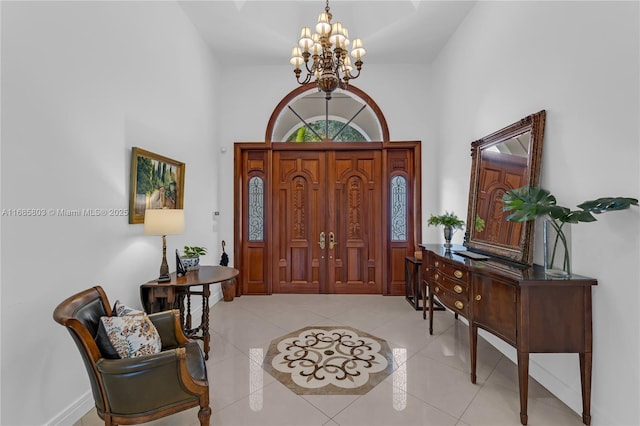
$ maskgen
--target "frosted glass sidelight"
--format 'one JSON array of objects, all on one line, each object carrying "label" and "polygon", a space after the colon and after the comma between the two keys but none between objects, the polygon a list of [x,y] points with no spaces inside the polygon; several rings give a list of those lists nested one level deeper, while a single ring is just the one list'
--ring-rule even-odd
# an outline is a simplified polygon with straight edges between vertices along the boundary
[{"label": "frosted glass sidelight", "polygon": [[391,179],[391,241],[406,241],[407,237],[407,180],[402,176],[397,175]]},{"label": "frosted glass sidelight", "polygon": [[253,176],[249,181],[248,196],[248,229],[249,241],[262,241],[264,233],[264,182],[262,178]]}]

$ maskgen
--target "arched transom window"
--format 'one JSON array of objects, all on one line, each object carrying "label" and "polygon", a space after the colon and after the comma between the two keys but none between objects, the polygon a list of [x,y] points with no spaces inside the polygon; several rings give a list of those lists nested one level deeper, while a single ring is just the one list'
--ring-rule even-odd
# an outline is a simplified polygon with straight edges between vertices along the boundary
[{"label": "arched transom window", "polygon": [[322,141],[345,142],[363,142],[388,140],[388,131],[385,120],[376,104],[363,92],[356,88],[351,87],[347,90],[336,90],[329,101],[314,85],[306,85],[293,91],[283,99],[273,112],[267,131],[267,141],[276,142],[313,142]]}]

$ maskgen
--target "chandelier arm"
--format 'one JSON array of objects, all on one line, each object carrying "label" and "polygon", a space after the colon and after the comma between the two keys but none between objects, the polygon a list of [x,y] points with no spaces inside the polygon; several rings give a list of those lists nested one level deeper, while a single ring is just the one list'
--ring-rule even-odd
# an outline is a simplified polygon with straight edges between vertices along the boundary
[{"label": "chandelier arm", "polygon": [[303,81],[300,80],[300,76],[298,74],[297,77],[297,82],[301,85],[303,85],[309,83],[311,80],[312,73],[308,73]]},{"label": "chandelier arm", "polygon": [[310,69],[308,61],[305,61],[305,67],[309,75],[314,73],[313,70],[315,66],[315,61],[313,62],[311,67]]},{"label": "chandelier arm", "polygon": [[315,67],[316,61],[314,56],[313,61],[310,69],[309,66],[309,60],[311,57],[311,55],[309,51],[305,50],[302,54],[304,61],[305,67],[308,73],[313,73],[312,69]]},{"label": "chandelier arm", "polygon": [[359,69],[355,75],[351,74],[351,72],[347,72],[346,71],[345,76],[347,76],[349,80],[352,79],[356,79],[358,78],[360,74],[360,70]]}]

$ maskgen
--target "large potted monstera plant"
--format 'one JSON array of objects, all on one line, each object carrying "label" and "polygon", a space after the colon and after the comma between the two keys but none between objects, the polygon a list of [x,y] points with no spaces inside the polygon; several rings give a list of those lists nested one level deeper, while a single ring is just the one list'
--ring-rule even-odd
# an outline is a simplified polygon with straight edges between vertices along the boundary
[{"label": "large potted monstera plant", "polygon": [[538,187],[530,187],[527,186],[507,191],[502,198],[504,204],[503,211],[512,212],[505,218],[509,221],[522,222],[536,219],[538,217],[545,217],[544,227],[545,253],[544,258],[546,271],[549,275],[566,277],[571,275],[571,263],[569,253],[568,224],[576,224],[580,222],[592,222],[597,220],[594,214],[627,209],[632,205],[638,206],[638,199],[626,197],[605,197],[583,202],[577,206],[577,211],[556,204],[556,199],[549,191]]}]

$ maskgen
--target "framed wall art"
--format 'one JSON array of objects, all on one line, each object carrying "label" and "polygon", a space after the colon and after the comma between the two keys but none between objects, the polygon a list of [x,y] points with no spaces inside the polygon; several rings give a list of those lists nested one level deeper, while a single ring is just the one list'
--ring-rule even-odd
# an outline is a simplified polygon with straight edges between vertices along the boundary
[{"label": "framed wall art", "polygon": [[133,146],[131,161],[129,223],[134,224],[144,223],[145,210],[150,209],[159,209],[163,208],[176,209],[183,209],[185,163],[180,162]]}]

